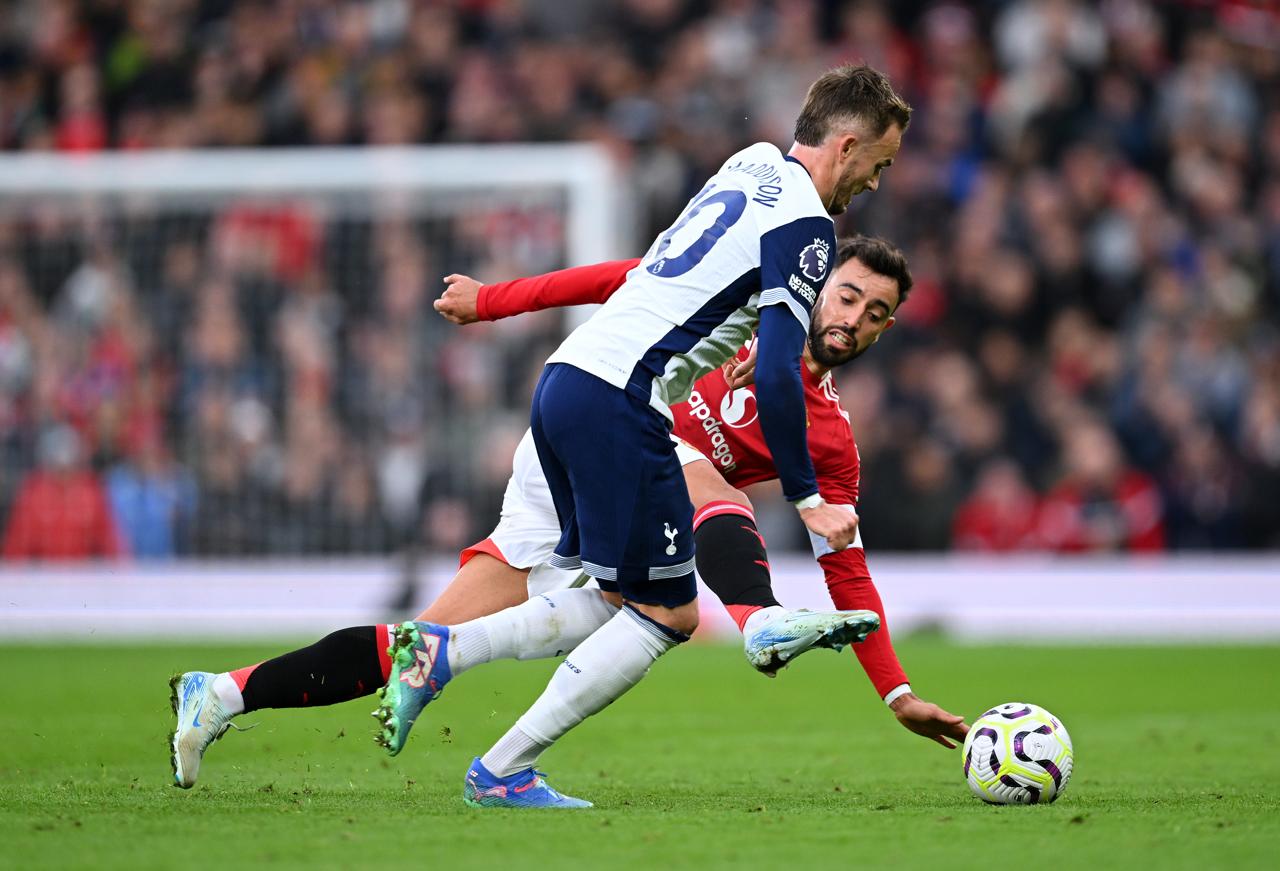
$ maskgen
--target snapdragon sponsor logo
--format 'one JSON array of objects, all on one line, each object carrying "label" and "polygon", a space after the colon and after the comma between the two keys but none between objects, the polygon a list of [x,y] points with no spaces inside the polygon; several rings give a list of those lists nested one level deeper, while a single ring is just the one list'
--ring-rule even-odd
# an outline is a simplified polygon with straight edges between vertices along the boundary
[{"label": "snapdragon sponsor logo", "polygon": [[720,421],[715,417],[699,392],[695,390],[689,396],[689,415],[698,420],[709,437],[712,446],[711,455],[712,461],[719,464],[725,473],[736,468],[736,460],[722,431]]},{"label": "snapdragon sponsor logo", "polygon": [[755,422],[758,417],[758,413],[755,394],[748,388],[732,390],[723,397],[720,404],[720,419],[731,428],[740,429],[746,428]]}]

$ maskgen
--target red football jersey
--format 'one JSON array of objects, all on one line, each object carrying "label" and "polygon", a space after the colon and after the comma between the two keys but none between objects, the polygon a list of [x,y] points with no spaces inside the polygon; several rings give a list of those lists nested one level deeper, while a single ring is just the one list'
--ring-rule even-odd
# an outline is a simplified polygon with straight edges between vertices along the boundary
[{"label": "red football jersey", "polygon": [[[688,401],[672,406],[675,435],[692,445],[713,462],[731,485],[741,487],[774,479],[778,476],[758,421],[754,386],[730,391],[723,368],[699,378]],[[859,458],[848,415],[841,406],[831,373],[817,377],[802,364],[808,431],[808,444],[822,498],[830,504],[856,506],[859,482]],[[884,608],[867,569],[860,533],[852,546],[838,553],[831,550],[825,540],[810,534],[811,544],[822,568],[834,604],[841,610],[868,609],[882,615],[882,628],[853,649],[881,697],[908,680],[893,650],[887,627],[883,624]],[[477,302],[478,317],[489,320],[549,307],[604,302],[623,282],[627,272],[640,262],[632,259],[574,268],[535,277],[482,286]],[[736,359],[745,359],[748,349],[743,348]]]},{"label": "red football jersey", "polygon": [[[675,434],[712,459],[728,482],[738,487],[775,479],[776,472],[759,424],[753,385],[730,391],[724,370],[715,370],[698,380],[688,401],[672,406]],[[830,371],[819,377],[803,366],[809,448],[823,499],[829,503],[855,505],[858,493],[859,459],[848,416],[842,407]],[[749,349],[744,347],[735,358],[740,361],[746,358]]]}]

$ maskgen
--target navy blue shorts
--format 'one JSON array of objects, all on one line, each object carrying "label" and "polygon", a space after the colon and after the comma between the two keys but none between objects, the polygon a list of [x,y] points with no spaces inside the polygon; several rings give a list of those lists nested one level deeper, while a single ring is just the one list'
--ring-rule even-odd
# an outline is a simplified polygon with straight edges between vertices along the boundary
[{"label": "navy blue shorts", "polygon": [[598,581],[602,590],[619,592],[630,602],[676,607],[696,599],[692,507],[667,420],[644,402],[592,375],[565,363],[546,366],[534,394],[531,425],[533,438],[560,522],[562,535],[550,563],[562,569],[581,569]]}]

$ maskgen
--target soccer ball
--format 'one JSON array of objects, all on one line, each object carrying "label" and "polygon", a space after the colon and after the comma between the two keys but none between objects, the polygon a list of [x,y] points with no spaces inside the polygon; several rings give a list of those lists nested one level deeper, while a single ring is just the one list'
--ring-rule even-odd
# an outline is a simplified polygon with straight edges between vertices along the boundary
[{"label": "soccer ball", "polygon": [[1032,804],[1053,802],[1065,790],[1073,769],[1073,747],[1069,734],[1058,719],[1044,709],[1032,704],[1013,702],[999,705],[987,711],[973,723],[963,745],[963,768],[969,787],[976,796],[990,804]]}]

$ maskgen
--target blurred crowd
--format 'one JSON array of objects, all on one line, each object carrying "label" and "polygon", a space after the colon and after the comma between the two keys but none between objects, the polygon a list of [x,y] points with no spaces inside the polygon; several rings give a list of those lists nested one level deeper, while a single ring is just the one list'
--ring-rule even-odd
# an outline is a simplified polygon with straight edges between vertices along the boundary
[{"label": "blurred crowd", "polygon": [[[917,285],[892,334],[837,376],[861,448],[863,534],[870,548],[1092,551],[1280,547],[1280,10],[1264,0],[1008,0],[1004,2],[755,0],[13,0],[0,6],[0,149],[47,151],[584,140],[602,143],[629,174],[644,247],[731,152],[761,138],[786,146],[806,84],[832,64],[861,60],[883,70],[917,110],[902,150],[877,193],[860,196],[839,229],[884,235],[908,251]],[[404,546],[448,550],[485,535],[493,523],[537,368],[565,328],[558,312],[455,330],[429,310],[442,273],[467,270],[487,281],[564,265],[563,215],[556,207],[489,208],[432,216],[231,203],[207,212],[128,213],[96,219],[57,207],[0,206],[0,501],[6,558],[384,552]],[[792,518],[767,534],[774,548],[805,545]],[[758,492],[764,516],[779,498]]]}]

